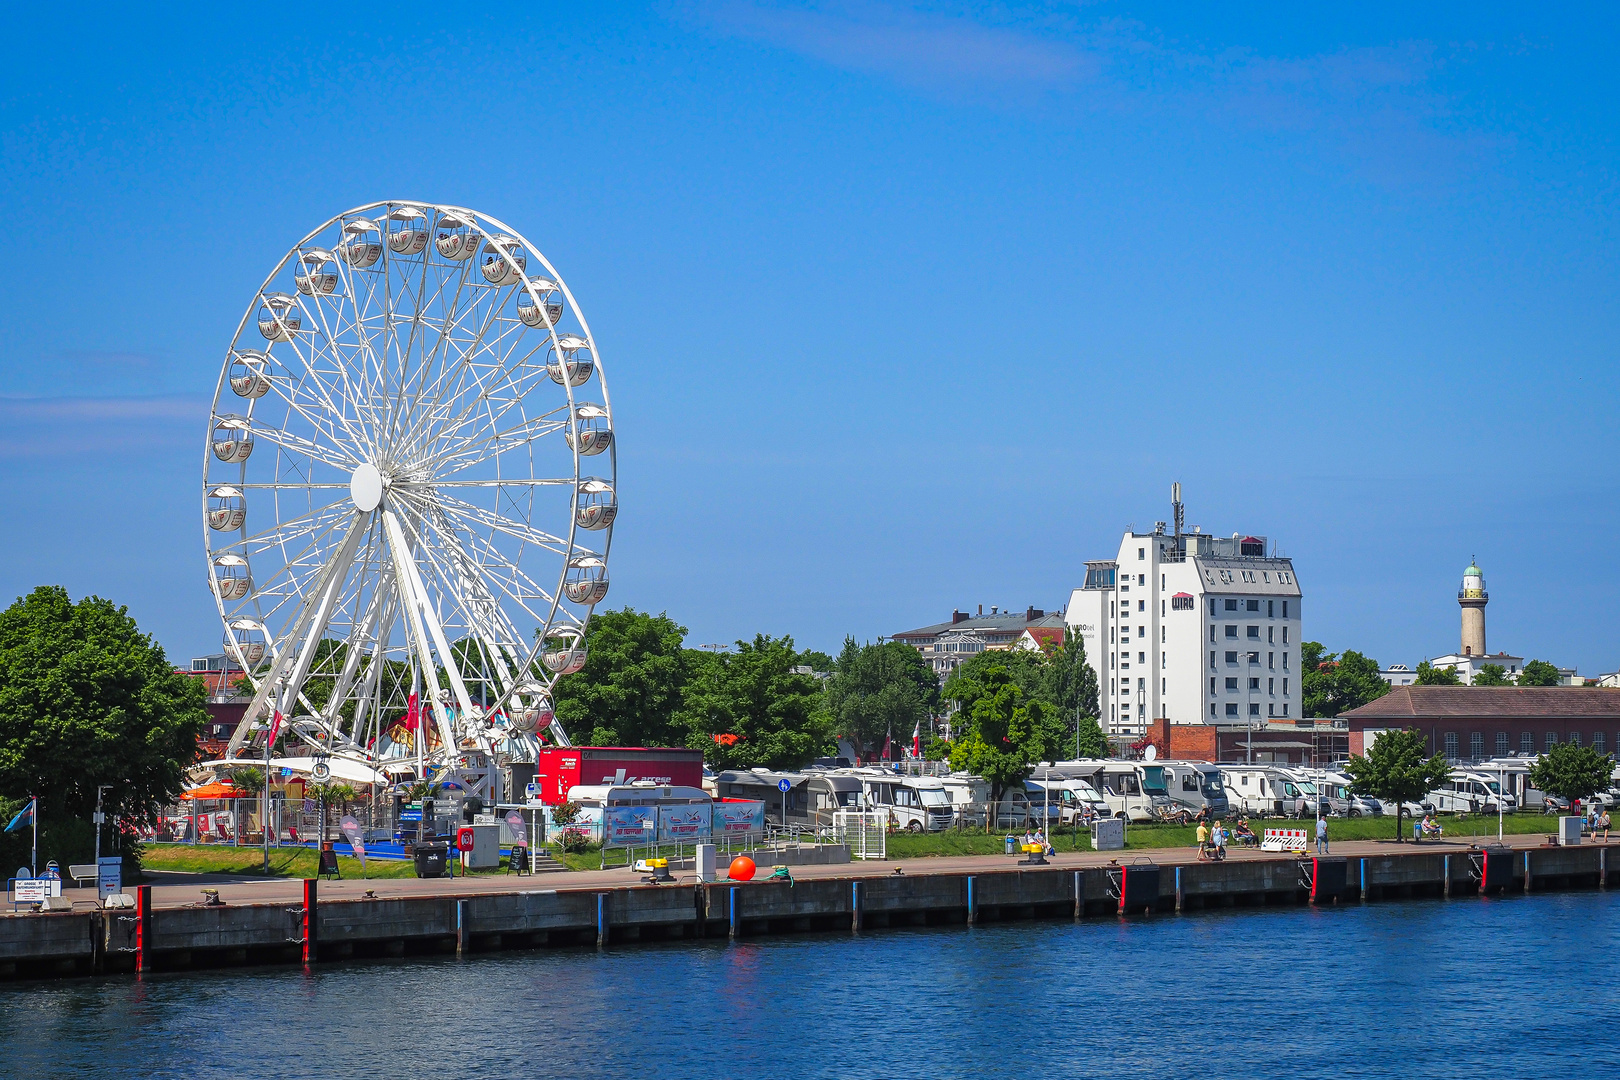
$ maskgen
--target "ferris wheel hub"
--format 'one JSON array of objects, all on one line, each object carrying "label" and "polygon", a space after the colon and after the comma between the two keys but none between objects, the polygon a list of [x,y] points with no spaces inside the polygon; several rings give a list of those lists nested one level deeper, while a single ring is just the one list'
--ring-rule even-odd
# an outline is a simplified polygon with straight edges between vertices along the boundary
[{"label": "ferris wheel hub", "polygon": [[365,462],[356,467],[351,475],[350,486],[351,499],[358,510],[368,512],[375,510],[381,501],[385,484],[382,475],[375,465]]}]

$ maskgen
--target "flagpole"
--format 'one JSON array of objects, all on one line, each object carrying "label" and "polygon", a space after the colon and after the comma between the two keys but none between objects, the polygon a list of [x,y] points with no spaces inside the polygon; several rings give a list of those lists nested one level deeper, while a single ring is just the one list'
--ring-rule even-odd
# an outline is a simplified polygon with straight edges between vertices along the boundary
[{"label": "flagpole", "polygon": [[37,805],[37,796],[31,796],[32,841],[31,858],[31,875],[37,878],[38,810]]}]

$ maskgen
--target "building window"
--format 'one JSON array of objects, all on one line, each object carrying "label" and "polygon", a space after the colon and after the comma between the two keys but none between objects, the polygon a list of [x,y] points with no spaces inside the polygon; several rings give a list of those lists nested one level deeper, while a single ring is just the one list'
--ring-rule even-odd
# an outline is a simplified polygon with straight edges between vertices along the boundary
[{"label": "building window", "polygon": [[1247,611],[1258,613],[1259,609],[1259,599],[1248,599],[1246,602],[1245,607]]},{"label": "building window", "polygon": [[1275,678],[1268,678],[1267,683],[1267,693],[1273,695],[1275,694]]},{"label": "building window", "polygon": [[1215,616],[1217,613],[1217,600],[1214,598],[1210,598],[1209,603],[1210,612],[1211,616]]},{"label": "building window", "polygon": [[1138,626],[1138,638],[1145,638],[1146,626]]},{"label": "building window", "polygon": [[1234,612],[1239,610],[1237,599],[1233,598],[1224,599],[1224,610]]},{"label": "building window", "polygon": [[1607,747],[1606,732],[1594,732],[1592,739],[1592,748],[1598,753],[1603,753],[1607,752]]},{"label": "building window", "polygon": [[1260,715],[1260,707],[1259,703],[1250,703],[1248,709],[1248,716],[1258,718]]},{"label": "building window", "polygon": [[1138,664],[1146,664],[1146,656],[1145,652],[1138,652]]},{"label": "building window", "polygon": [[1145,612],[1145,599],[1138,601],[1138,612]]},{"label": "building window", "polygon": [[1237,692],[1238,688],[1238,679],[1235,677],[1228,677],[1225,681],[1225,686],[1228,692]]},{"label": "building window", "polygon": [[1251,692],[1258,692],[1260,681],[1258,677],[1250,677],[1248,688]]},{"label": "building window", "polygon": [[1216,677],[1210,677],[1209,684],[1209,691],[1212,697],[1217,693],[1217,681]]},{"label": "building window", "polygon": [[1252,651],[1247,654],[1247,662],[1252,666],[1259,666],[1259,651]]},{"label": "building window", "polygon": [[1267,612],[1268,618],[1275,618],[1275,600],[1267,600]]},{"label": "building window", "polygon": [[1285,701],[1283,704],[1283,712],[1282,714],[1285,718],[1289,716],[1289,703]]},{"label": "building window", "polygon": [[1161,589],[1166,588],[1166,575],[1161,574]]},{"label": "building window", "polygon": [[1268,658],[1267,665],[1269,670],[1275,670],[1275,652],[1268,652],[1267,656]]},{"label": "building window", "polygon": [[1534,749],[1533,736],[1531,732],[1522,732],[1520,739],[1520,752],[1527,754],[1532,753]]},{"label": "building window", "polygon": [[1236,639],[1238,636],[1238,627],[1235,625],[1225,625],[1225,637],[1229,639]]},{"label": "building window", "polygon": [[1161,669],[1167,669],[1168,665],[1167,660],[1168,653],[1161,653]]},{"label": "building window", "polygon": [[1289,629],[1287,626],[1283,626],[1282,631],[1282,643],[1286,645],[1289,643]]},{"label": "building window", "polygon": [[1445,754],[1448,760],[1456,760],[1458,753],[1458,737],[1456,732],[1447,732],[1444,736],[1444,740]]},{"label": "building window", "polygon": [[1497,732],[1495,740],[1495,754],[1498,756],[1506,756],[1509,752],[1509,737],[1507,732]]},{"label": "building window", "polygon": [[1167,679],[1161,678],[1161,695],[1167,694]]},{"label": "building window", "polygon": [[1545,749],[1550,752],[1557,744],[1557,734],[1549,731],[1545,735]]},{"label": "building window", "polygon": [[1246,634],[1248,639],[1258,641],[1260,636],[1260,628],[1257,626],[1248,626],[1246,629]]},{"label": "building window", "polygon": [[1289,618],[1289,601],[1283,599],[1282,604],[1282,618],[1285,619]]},{"label": "building window", "polygon": [[1211,651],[1209,654],[1209,665],[1212,670],[1217,667],[1217,655],[1215,651]]},{"label": "building window", "polygon": [[1116,665],[1116,660],[1117,654],[1112,652],[1110,654],[1110,670],[1114,669]]},{"label": "building window", "polygon": [[1217,640],[1217,630],[1216,626],[1212,624],[1209,630],[1209,638],[1212,643]]},{"label": "building window", "polygon": [[1235,651],[1225,651],[1225,660],[1226,664],[1234,666],[1238,663],[1238,653]]},{"label": "building window", "polygon": [[1470,755],[1473,760],[1481,760],[1484,756],[1484,737],[1482,732],[1476,731],[1471,733],[1470,740]]},{"label": "building window", "polygon": [[1575,732],[1571,732],[1568,740],[1570,745],[1576,747],[1580,746],[1581,740],[1579,733]]},{"label": "building window", "polygon": [[1275,644],[1275,626],[1267,626],[1267,638],[1268,644]]},{"label": "building window", "polygon": [[1139,547],[1138,552],[1138,557],[1139,561],[1145,560],[1145,548]]},{"label": "building window", "polygon": [[1225,714],[1227,717],[1236,718],[1238,715],[1238,707],[1237,703],[1226,703]]},{"label": "building window", "polygon": [[1215,718],[1217,714],[1217,708],[1216,704],[1212,702],[1209,707],[1209,713],[1211,718]]},{"label": "building window", "polygon": [[1289,654],[1285,651],[1282,655],[1282,669],[1286,671],[1290,670],[1289,665]]},{"label": "building window", "polygon": [[1289,692],[1289,681],[1287,677],[1284,677],[1282,681],[1283,683],[1283,695],[1287,696]]},{"label": "building window", "polygon": [[1275,704],[1268,704],[1268,717],[1275,717],[1276,713],[1275,708]]}]

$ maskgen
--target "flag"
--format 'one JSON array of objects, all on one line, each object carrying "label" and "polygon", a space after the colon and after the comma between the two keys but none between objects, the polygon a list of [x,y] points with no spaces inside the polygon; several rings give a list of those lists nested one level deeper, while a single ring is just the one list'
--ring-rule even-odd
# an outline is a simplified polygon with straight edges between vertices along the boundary
[{"label": "flag", "polygon": [[920,721],[919,719],[914,730],[913,741],[913,753],[914,757],[921,758],[920,739]]},{"label": "flag", "polygon": [[278,708],[273,711],[273,720],[269,732],[267,747],[273,747],[285,718]]},{"label": "flag", "polygon": [[6,832],[12,832],[34,823],[36,814],[37,798],[31,798],[27,806],[16,814],[5,829]]},{"label": "flag", "polygon": [[882,760],[892,760],[892,727],[890,731],[886,736],[882,756]]},{"label": "flag", "polygon": [[420,721],[420,711],[417,693],[413,693],[409,695],[405,720],[406,729],[414,733]]}]

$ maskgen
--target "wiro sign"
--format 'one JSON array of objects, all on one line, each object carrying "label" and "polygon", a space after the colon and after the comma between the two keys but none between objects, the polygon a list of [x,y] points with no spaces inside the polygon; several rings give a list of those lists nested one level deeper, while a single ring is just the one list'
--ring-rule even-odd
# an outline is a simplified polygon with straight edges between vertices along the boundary
[{"label": "wiro sign", "polygon": [[694,805],[666,806],[622,806],[605,808],[602,817],[604,844],[608,846],[627,846],[649,844],[655,841],[670,842],[696,841],[715,836],[743,837],[763,835],[765,820],[764,801],[717,802],[710,806]]}]

